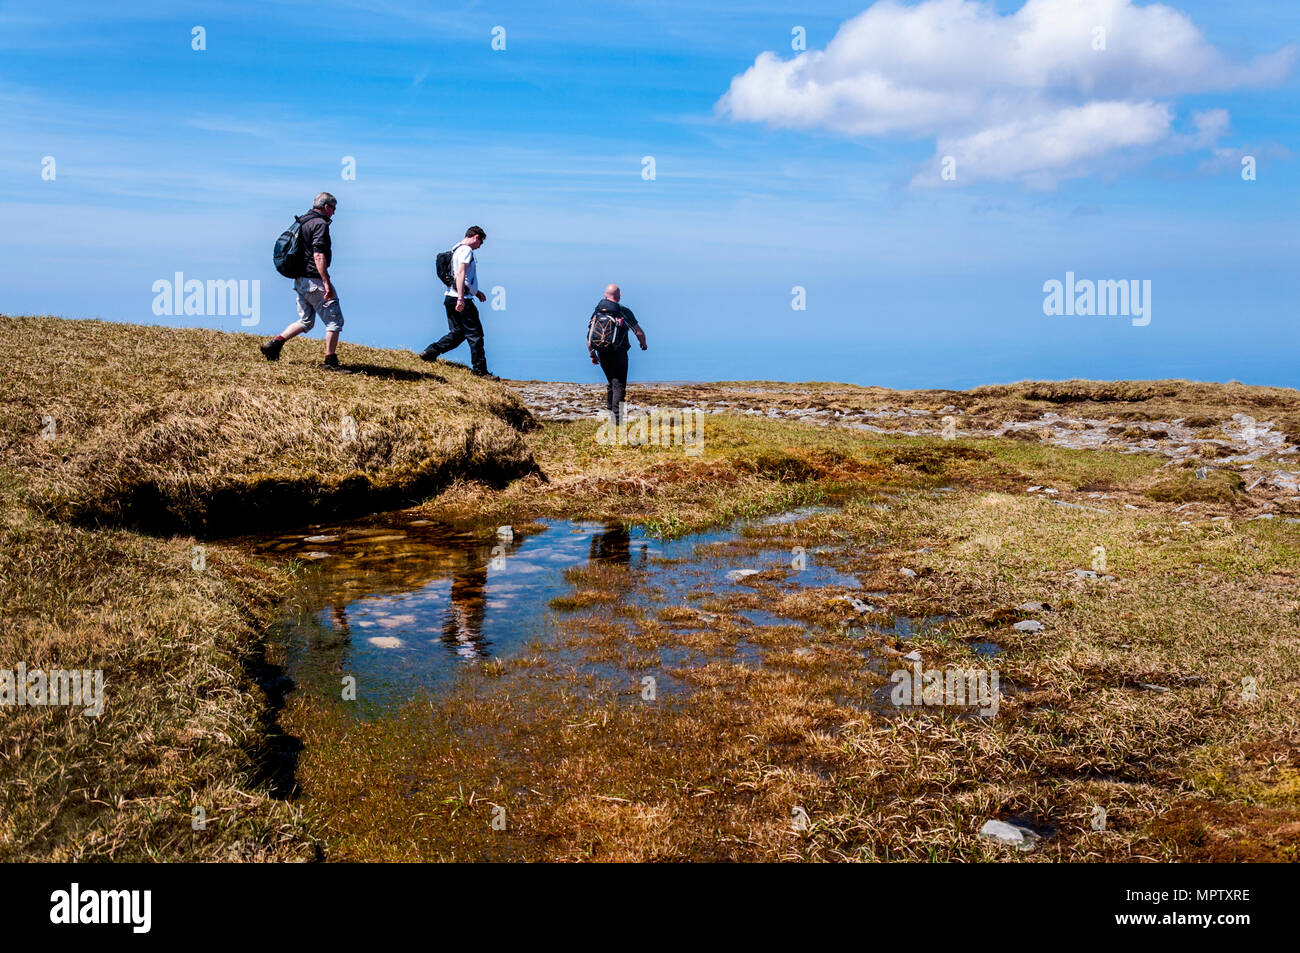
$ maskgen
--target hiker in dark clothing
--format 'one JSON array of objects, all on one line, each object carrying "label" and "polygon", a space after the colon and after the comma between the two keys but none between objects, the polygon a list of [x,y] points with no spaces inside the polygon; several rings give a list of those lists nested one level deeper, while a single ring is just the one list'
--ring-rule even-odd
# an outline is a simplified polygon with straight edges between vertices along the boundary
[{"label": "hiker in dark clothing", "polygon": [[463,241],[452,249],[451,266],[451,283],[443,298],[449,329],[448,334],[425,349],[419,356],[426,361],[436,361],[441,354],[449,352],[465,341],[469,345],[472,371],[475,375],[494,380],[499,379],[487,372],[483,329],[474,298],[481,302],[486,301],[486,295],[478,289],[475,252],[487,238],[484,230],[478,226],[471,226],[466,232]]},{"label": "hiker in dark clothing", "polygon": [[637,336],[642,351],[647,349],[646,337],[632,311],[620,304],[621,292],[617,284],[609,284],[605,290],[604,296],[596,306],[589,322],[587,343],[592,363],[600,365],[607,378],[607,404],[613,423],[619,423],[625,399],[628,370],[629,330]]},{"label": "hiker in dark clothing", "polygon": [[332,371],[341,370],[336,353],[337,344],[344,322],[335,288],[331,281],[329,269],[332,259],[332,246],[329,228],[337,207],[337,199],[326,191],[316,197],[312,210],[302,217],[300,239],[303,251],[305,273],[295,279],[294,287],[297,297],[298,319],[287,326],[283,332],[259,347],[268,361],[278,361],[285,341],[312,329],[318,316],[325,321],[325,350],[324,369]]}]

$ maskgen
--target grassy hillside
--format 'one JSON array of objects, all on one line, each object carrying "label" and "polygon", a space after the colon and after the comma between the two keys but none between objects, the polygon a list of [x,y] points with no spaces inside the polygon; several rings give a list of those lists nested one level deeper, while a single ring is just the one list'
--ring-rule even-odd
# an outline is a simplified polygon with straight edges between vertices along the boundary
[{"label": "grassy hillside", "polygon": [[[1008,859],[974,834],[984,817],[1026,816],[1055,831],[1042,850],[1016,859],[1295,859],[1299,835],[1300,508],[1292,447],[1278,443],[1246,460],[1236,413],[1271,420],[1293,437],[1300,393],[1284,389],[1176,382],[1021,384],[970,391],[898,392],[833,384],[680,385],[657,397],[664,406],[730,406],[707,417],[700,456],[667,446],[605,446],[588,419],[537,425],[517,394],[454,365],[423,365],[411,353],[346,346],[342,358],[365,373],[341,376],[319,370],[319,342],[296,342],[277,365],[264,362],[253,336],[38,318],[0,318],[0,344],[9,363],[0,385],[0,664],[105,670],[106,711],[97,719],[66,708],[0,708],[0,859],[602,858],[607,859]],[[573,681],[542,654],[472,672],[465,691],[386,719],[341,721],[299,692],[280,708],[283,679],[263,637],[292,581],[290,567],[260,563],[220,537],[419,502],[431,516],[470,515],[488,527],[546,516],[625,521],[671,535],[831,498],[844,505],[800,523],[767,527],[736,544],[752,555],[802,546],[861,580],[861,587],[782,588],[782,570],[752,576],[743,594],[696,591],[689,604],[646,611],[616,601],[640,583],[629,568],[573,569],[563,648],[626,669],[632,686],[658,651],[700,651],[706,661],[671,673],[691,690],[670,709],[627,705],[628,685]],[[929,711],[884,717],[868,704],[882,676],[862,665],[919,651],[929,666],[986,664],[975,647],[993,639],[1010,695],[993,721]],[[1143,440],[1157,422],[1181,418],[1208,442],[1178,460],[1131,445],[1120,453],[981,435],[1064,406]],[[904,406],[960,415],[963,438],[867,431],[766,415],[816,405],[847,412]],[[888,628],[892,615],[943,617],[943,624],[906,642]],[[511,837],[496,837],[486,815],[492,803],[509,804]],[[744,612],[775,608],[790,625],[755,628]],[[1101,546],[1106,579],[1080,579]],[[865,595],[878,610],[863,616],[841,597]],[[807,809],[810,829],[791,831],[791,805]],[[762,643],[756,659],[733,654],[739,640]],[[1091,827],[1097,806],[1109,813],[1104,832]]]},{"label": "grassy hillside", "polygon": [[[288,580],[230,547],[197,539],[301,522],[318,512],[359,512],[425,498],[456,478],[497,483],[536,469],[523,434],[531,418],[516,396],[453,365],[430,369],[409,354],[348,346],[345,357],[367,373],[337,376],[320,371],[318,342],[291,347],[276,365],[264,362],[254,336],[44,318],[0,318],[0,350],[7,362],[0,391],[0,668],[103,669],[106,707],[98,719],[59,706],[0,709],[0,859],[294,858],[314,855],[313,841],[288,803],[270,796],[286,779],[268,774],[284,763],[270,718],[261,635]],[[196,808],[203,810],[204,830],[195,830]]]},{"label": "grassy hillside", "polygon": [[514,394],[450,365],[428,366],[409,354],[348,345],[345,358],[360,374],[327,374],[319,367],[319,344],[303,341],[289,345],[279,363],[265,362],[250,335],[43,318],[7,318],[0,321],[0,345],[9,363],[0,390],[0,461],[25,475],[21,487],[33,508],[62,520],[82,524],[130,525],[153,531],[183,530],[211,536],[299,523],[318,510],[362,512],[424,498],[453,480],[467,475],[502,482],[534,469],[522,432],[532,418]]}]

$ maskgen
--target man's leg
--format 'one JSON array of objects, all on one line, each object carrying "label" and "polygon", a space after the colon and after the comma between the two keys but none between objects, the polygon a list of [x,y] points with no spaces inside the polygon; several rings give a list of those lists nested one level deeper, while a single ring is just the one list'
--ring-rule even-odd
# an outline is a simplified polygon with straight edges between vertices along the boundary
[{"label": "man's leg", "polygon": [[628,369],[628,352],[624,350],[618,351],[617,363],[614,368],[615,374],[611,384],[611,399],[615,408],[616,420],[621,419],[625,410],[626,390],[626,384]]},{"label": "man's leg", "polygon": [[424,353],[430,355],[431,358],[454,349],[464,341],[465,335],[461,325],[460,317],[462,313],[455,310],[456,298],[444,295],[443,298],[449,331],[447,335],[430,345]]},{"label": "man's leg", "polygon": [[337,366],[336,348],[344,322],[338,298],[335,297],[328,302],[322,301],[317,307],[318,313],[325,322],[325,340],[326,344],[325,355],[325,363],[329,366]]},{"label": "man's leg", "polygon": [[487,374],[487,370],[484,343],[484,333],[476,305],[472,301],[467,301],[465,310],[461,315],[461,326],[465,339],[469,346],[471,358],[471,369],[478,374]]},{"label": "man's leg", "polygon": [[597,354],[600,366],[607,379],[606,400],[606,408],[611,416],[611,421],[616,422],[617,407],[613,399],[613,385],[614,377],[610,365],[610,353],[606,351],[598,351]]},{"label": "man's leg", "polygon": [[618,348],[599,352],[600,365],[608,380],[607,398],[612,420],[616,423],[620,420],[620,408],[625,399],[626,380],[628,365],[628,353]]},{"label": "man's leg", "polygon": [[281,334],[261,345],[259,349],[269,361],[278,360],[283,344],[294,337],[309,330],[315,325],[316,308],[309,296],[306,279],[295,279],[294,288],[296,294],[299,319],[289,324]]}]

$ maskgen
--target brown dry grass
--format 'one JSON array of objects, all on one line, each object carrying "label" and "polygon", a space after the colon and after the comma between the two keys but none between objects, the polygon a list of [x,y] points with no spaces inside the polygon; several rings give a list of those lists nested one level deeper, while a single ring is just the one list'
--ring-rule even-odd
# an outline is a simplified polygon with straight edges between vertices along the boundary
[{"label": "brown dry grass", "polygon": [[[406,859],[996,859],[1004,854],[974,836],[983,817],[1025,816],[1055,832],[1031,859],[1294,859],[1297,821],[1297,542],[1294,524],[1244,522],[1255,506],[1226,473],[1201,486],[1152,457],[1068,451],[1034,442],[886,437],[747,417],[708,417],[702,457],[667,448],[600,447],[586,423],[554,424],[522,437],[529,418],[516,398],[454,366],[430,369],[408,354],[346,347],[344,360],[372,365],[369,376],[325,377],[309,345],[268,366],[246,336],[39,319],[7,319],[0,334],[14,367],[0,386],[0,663],[105,669],[108,708],[99,720],[56,709],[5,711],[0,746],[0,857],[60,859],[284,859],[310,857]],[[790,593],[777,570],[749,578],[743,592],[721,598],[701,584],[684,605],[647,613],[625,604],[639,580],[610,569],[578,574],[554,643],[468,675],[460,693],[374,722],[343,719],[308,697],[292,696],[282,721],[306,743],[297,777],[309,796],[295,808],[274,797],[288,786],[273,700],[259,687],[276,668],[262,659],[262,630],[288,578],[216,543],[196,572],[192,538],[144,536],[112,524],[218,533],[303,517],[317,508],[354,513],[433,492],[450,482],[436,508],[505,523],[547,516],[626,520],[668,536],[829,498],[847,503],[841,512],[759,532],[740,547],[834,545],[838,567],[855,573],[889,611],[948,619],[910,644],[856,616],[833,587]],[[1171,382],[1072,383],[906,393],[832,385],[735,384],[749,399],[850,409],[884,400],[1012,419],[1053,407],[1129,420],[1191,418],[1209,429],[1239,411],[1293,421],[1295,391]],[[983,664],[969,645],[993,638],[1008,650],[997,661],[1016,688],[997,719],[883,710],[878,692],[900,653],[917,646],[929,664]],[[1055,608],[1043,633],[1014,633],[1021,600],[1042,598]],[[1117,581],[1088,585],[1065,574],[1088,562],[1103,544]],[[1033,482],[1105,513],[1068,509],[1022,492]],[[799,624],[755,627],[743,612],[775,609]],[[340,447],[342,415],[356,419],[358,440]],[[1243,676],[1259,680],[1259,700],[1241,699]],[[1107,832],[1087,825],[1096,806],[1108,809]],[[654,703],[640,696],[647,674],[660,681]],[[207,831],[191,830],[193,807],[207,810]],[[506,807],[507,830],[494,830],[492,807]],[[793,827],[794,807],[808,812],[809,830]]]},{"label": "brown dry grass", "polygon": [[[0,319],[0,347],[9,363],[0,386],[0,668],[103,670],[106,710],[98,719],[58,706],[0,710],[0,860],[297,859],[314,857],[317,844],[285,797],[293,783],[264,684],[277,675],[263,660],[263,636],[290,582],[283,570],[263,567],[233,547],[208,543],[199,558],[194,537],[143,536],[132,529],[216,535],[301,521],[312,512],[359,512],[424,495],[465,476],[498,482],[535,469],[523,433],[531,419],[514,394],[451,366],[431,373],[410,354],[346,346],[344,359],[369,367],[367,375],[327,375],[316,366],[316,347],[288,348],[280,364],[266,364],[253,336],[42,318]],[[356,440],[342,440],[342,415],[356,420]],[[195,808],[205,811],[205,829],[194,830]]]},{"label": "brown dry grass", "polygon": [[410,354],[348,345],[341,353],[346,362],[369,372],[351,375],[323,373],[315,345],[291,343],[278,363],[263,360],[251,335],[40,318],[6,318],[0,322],[0,346],[10,361],[0,393],[0,459],[27,474],[24,494],[33,506],[64,522],[138,526],[151,532],[183,531],[212,536],[301,523],[317,512],[361,514],[427,498],[455,479],[471,476],[500,484],[535,469],[522,433],[532,418],[514,394],[451,365],[431,369]]},{"label": "brown dry grass", "polygon": [[[647,614],[606,598],[584,616],[589,594],[635,592],[636,577],[574,571],[561,637],[492,684],[467,683],[462,697],[402,713],[392,738],[383,724],[343,724],[306,699],[291,706],[291,725],[320,746],[302,762],[309,807],[336,829],[336,856],[444,859],[1008,859],[975,833],[987,817],[1025,818],[1053,834],[1039,851],[1014,860],[1294,859],[1300,807],[1293,776],[1300,635],[1294,591],[1300,532],[1289,522],[1244,522],[1254,511],[1228,472],[1200,481],[1154,457],[1058,449],[1037,443],[891,438],[744,418],[710,418],[704,455],[691,463],[664,449],[596,447],[587,424],[549,424],[531,439],[553,482],[490,495],[466,485],[452,493],[462,507],[494,515],[578,513],[682,531],[714,524],[711,492],[720,487],[721,513],[770,504],[772,487],[748,482],[758,471],[779,474],[776,485],[848,501],[842,510],[797,524],[754,531],[727,550],[832,546],[836,568],[854,573],[884,612],[860,616],[831,588],[783,590],[781,570],[750,576],[740,593],[721,598],[702,585],[688,602]],[[905,651],[920,648],[927,667],[988,665],[969,646],[994,640],[1008,650],[995,661],[1012,690],[991,722],[935,709],[898,716],[883,704],[884,675]],[[891,633],[889,612],[947,620],[910,643]],[[1192,512],[1157,489],[1184,479],[1211,489]],[[1117,582],[1085,584],[1067,571],[1091,566],[1101,544]],[[1042,633],[1015,632],[1027,599],[1053,605]],[[740,613],[768,609],[802,625],[754,627]],[[417,842],[397,845],[388,834],[414,811]],[[640,680],[649,674],[665,685],[655,705],[640,701]],[[1029,484],[1054,485],[1072,509],[1024,491]],[[1256,703],[1241,700],[1241,678],[1269,686]],[[377,751],[358,777],[347,751]],[[491,828],[491,807],[506,807],[509,833]],[[389,776],[384,751],[401,760],[402,776]],[[811,818],[807,832],[791,822],[796,806]],[[1107,810],[1107,830],[1091,829],[1098,807]],[[606,481],[635,491],[594,494]],[[583,661],[553,657],[557,647]]]},{"label": "brown dry grass", "polygon": [[[825,589],[788,594],[775,571],[745,581],[754,592],[647,612],[598,610],[563,622],[561,636],[539,655],[489,682],[472,677],[460,696],[401,712],[391,724],[344,722],[306,698],[291,708],[291,723],[314,743],[302,763],[309,810],[328,820],[338,858],[642,860],[1296,860],[1299,845],[1300,609],[1294,599],[1300,532],[1292,525],[1249,523],[1179,525],[1173,510],[1080,512],[1022,495],[974,492],[894,495],[884,507],[865,502],[797,524],[754,530],[736,550],[841,542],[835,564],[854,573],[894,611],[947,618],[910,643],[880,631]],[[937,708],[900,714],[885,702],[885,674],[911,649],[920,650],[927,668],[997,666],[1008,693],[993,720]],[[1033,854],[1010,853],[975,836],[988,817],[1020,818],[1051,834]],[[772,607],[811,624],[755,628],[737,613]],[[1042,633],[1016,632],[1010,622],[1033,615],[1013,608],[1027,599],[1048,602]],[[1113,582],[1084,583],[1068,572],[1091,564],[1103,544]],[[1007,650],[991,662],[972,653],[970,643],[994,639]],[[639,694],[647,674],[661,683],[653,703]],[[508,830],[492,829],[492,808],[505,807]],[[1243,697],[1245,677],[1256,679],[1258,699]],[[635,572],[607,588],[636,587]],[[794,822],[797,807],[811,820],[807,831]],[[1103,831],[1092,828],[1099,807],[1107,813]],[[685,650],[692,661],[666,661]]]}]

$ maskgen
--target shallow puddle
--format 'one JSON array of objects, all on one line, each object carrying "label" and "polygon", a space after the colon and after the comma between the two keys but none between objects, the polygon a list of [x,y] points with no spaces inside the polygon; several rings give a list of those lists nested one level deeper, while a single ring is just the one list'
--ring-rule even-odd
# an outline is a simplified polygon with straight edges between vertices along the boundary
[{"label": "shallow puddle", "polygon": [[[752,575],[783,590],[828,586],[858,587],[857,579],[820,562],[818,554],[745,538],[746,529],[788,525],[829,510],[812,508],[666,542],[614,524],[546,520],[500,533],[425,519],[410,511],[387,514],[357,523],[318,526],[247,544],[261,555],[302,561],[302,580],[281,628],[287,667],[298,688],[321,698],[340,699],[345,676],[356,678],[357,713],[372,716],[416,698],[447,691],[468,665],[525,655],[549,642],[553,656],[584,672],[628,678],[626,665],[581,658],[571,650],[556,647],[564,623],[584,614],[597,621],[638,614],[652,619],[668,608],[679,613],[660,624],[683,636],[730,622],[758,633],[766,627],[802,627],[763,608],[706,611],[735,593],[754,592]],[[565,578],[565,570],[605,565],[631,570],[616,598],[577,610],[563,604],[583,587]],[[708,661],[708,656],[677,644],[658,645],[658,670]],[[725,639],[725,656],[740,663],[760,662],[763,652],[743,635]]]}]

